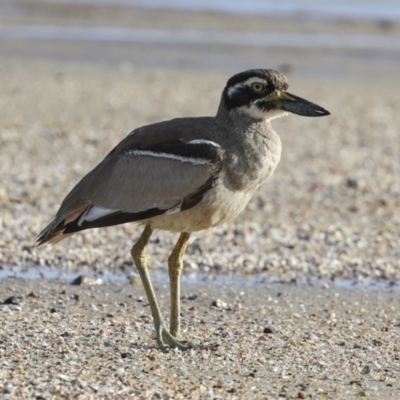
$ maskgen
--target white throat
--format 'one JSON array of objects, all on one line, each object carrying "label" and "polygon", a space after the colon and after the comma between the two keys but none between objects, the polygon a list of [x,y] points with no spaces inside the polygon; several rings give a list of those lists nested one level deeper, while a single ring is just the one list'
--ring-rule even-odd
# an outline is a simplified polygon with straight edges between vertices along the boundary
[{"label": "white throat", "polygon": [[258,108],[255,104],[251,104],[250,106],[244,106],[237,108],[237,111],[246,115],[253,119],[262,120],[271,120],[273,119],[282,117],[288,114],[289,113],[283,110],[276,109],[268,111],[263,111]]}]

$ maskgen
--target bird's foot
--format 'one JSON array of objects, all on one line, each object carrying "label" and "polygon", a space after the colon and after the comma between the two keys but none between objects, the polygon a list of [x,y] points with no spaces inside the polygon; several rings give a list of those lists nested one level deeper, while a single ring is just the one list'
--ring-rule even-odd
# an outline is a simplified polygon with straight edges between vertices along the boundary
[{"label": "bird's foot", "polygon": [[173,348],[177,348],[181,350],[188,350],[196,346],[189,342],[179,340],[169,332],[162,322],[156,328],[156,338],[158,345],[162,351],[166,351],[168,345]]},{"label": "bird's foot", "polygon": [[179,335],[174,336],[167,330],[164,324],[160,324],[156,329],[156,338],[158,345],[162,351],[167,351],[168,346],[182,350],[196,349],[201,350],[208,350],[215,351],[220,345],[215,343],[211,344],[202,344],[204,343],[196,344],[185,340],[181,340]]}]

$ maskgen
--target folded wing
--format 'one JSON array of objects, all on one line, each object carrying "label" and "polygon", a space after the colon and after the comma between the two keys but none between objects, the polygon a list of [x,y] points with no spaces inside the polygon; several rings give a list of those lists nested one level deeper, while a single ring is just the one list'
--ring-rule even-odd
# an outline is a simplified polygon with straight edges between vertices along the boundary
[{"label": "folded wing", "polygon": [[193,140],[187,143],[180,141],[167,142],[145,146],[136,144],[111,153],[94,169],[77,184],[64,200],[54,220],[37,238],[39,245],[48,241],[56,242],[71,234],[85,229],[108,226],[143,220],[162,214],[179,212],[194,207],[213,186],[220,172],[223,153],[218,144],[205,140]]}]

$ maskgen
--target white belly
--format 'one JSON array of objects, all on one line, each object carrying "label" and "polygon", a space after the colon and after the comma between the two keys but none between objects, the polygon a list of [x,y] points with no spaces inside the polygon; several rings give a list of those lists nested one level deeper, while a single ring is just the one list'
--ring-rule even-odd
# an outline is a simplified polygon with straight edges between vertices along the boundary
[{"label": "white belly", "polygon": [[240,191],[230,191],[221,184],[217,184],[214,188],[210,190],[198,204],[192,208],[184,211],[172,214],[166,214],[155,217],[148,221],[153,229],[158,229],[176,232],[195,232],[209,229],[217,226],[221,224],[232,220],[237,217],[239,213],[243,210],[249,201],[255,189],[251,191],[242,192]]}]

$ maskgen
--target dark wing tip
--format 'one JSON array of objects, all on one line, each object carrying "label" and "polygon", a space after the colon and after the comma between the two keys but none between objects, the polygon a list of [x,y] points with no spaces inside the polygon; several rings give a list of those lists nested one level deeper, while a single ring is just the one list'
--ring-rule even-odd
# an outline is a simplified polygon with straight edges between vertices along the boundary
[{"label": "dark wing tip", "polygon": [[316,114],[314,115],[317,116],[327,116],[332,114],[327,110],[322,107],[317,108],[319,109],[314,110]]}]

